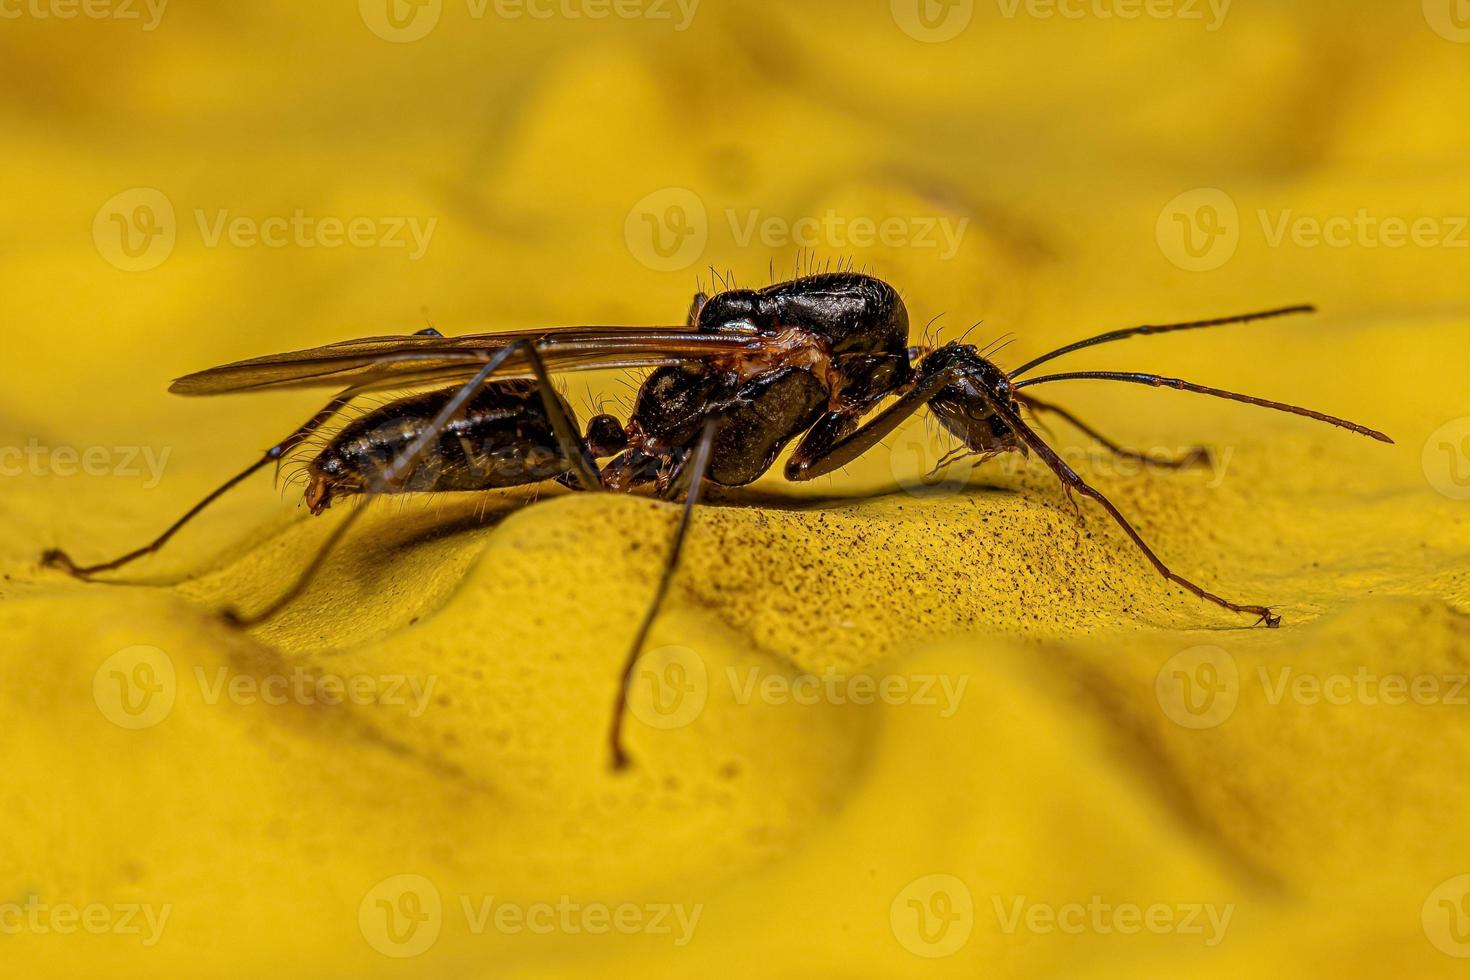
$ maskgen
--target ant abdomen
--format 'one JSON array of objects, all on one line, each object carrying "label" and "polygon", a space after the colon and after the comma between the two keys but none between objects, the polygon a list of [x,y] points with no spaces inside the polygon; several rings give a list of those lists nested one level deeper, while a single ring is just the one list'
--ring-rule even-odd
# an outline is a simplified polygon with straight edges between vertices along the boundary
[{"label": "ant abdomen", "polygon": [[[394,401],[349,421],[308,464],[307,505],[314,514],[328,508],[335,498],[366,493],[472,491],[520,486],[555,479],[568,473],[571,467],[561,451],[540,394],[530,381],[507,381],[486,385],[469,403],[463,414],[436,436],[436,449],[423,454],[412,470],[395,481],[385,478],[392,461],[428,429],[459,388],[430,392]],[[575,416],[563,398],[561,406],[575,425]]]}]

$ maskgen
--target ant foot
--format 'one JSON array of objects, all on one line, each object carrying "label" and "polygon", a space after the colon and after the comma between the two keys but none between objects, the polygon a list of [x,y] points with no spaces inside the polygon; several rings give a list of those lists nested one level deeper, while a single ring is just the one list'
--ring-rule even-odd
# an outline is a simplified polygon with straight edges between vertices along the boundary
[{"label": "ant foot", "polygon": [[86,579],[85,573],[74,562],[65,551],[57,548],[45,550],[40,558],[40,566],[47,568],[58,569],[80,579]]}]

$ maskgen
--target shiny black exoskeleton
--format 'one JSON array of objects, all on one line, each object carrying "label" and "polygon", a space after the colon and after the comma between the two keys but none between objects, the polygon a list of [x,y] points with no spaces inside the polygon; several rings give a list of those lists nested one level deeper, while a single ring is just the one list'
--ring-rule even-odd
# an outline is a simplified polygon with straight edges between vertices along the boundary
[{"label": "shiny black exoskeleton", "polygon": [[[308,502],[314,512],[326,508],[334,497],[356,493],[490,489],[555,479],[572,486],[593,482],[608,490],[624,491],[651,484],[660,495],[671,495],[681,488],[687,463],[708,425],[711,445],[705,478],[723,486],[743,486],[767,472],[788,443],[799,439],[784,473],[789,480],[808,480],[847,465],[924,402],[974,452],[994,452],[1022,445],[990,408],[980,389],[1008,398],[1005,374],[968,346],[953,344],[928,353],[909,348],[909,315],[895,288],[873,276],[846,272],[810,276],[755,290],[734,289],[694,300],[689,324],[700,332],[774,338],[768,353],[730,361],[696,359],[655,369],[642,383],[626,426],[605,415],[593,419],[579,446],[559,448],[552,420],[531,381],[499,381],[485,384],[463,416],[438,437],[439,452],[426,454],[416,471],[386,487],[375,485],[373,475],[428,427],[457,388],[397,401],[347,424],[312,463]],[[900,396],[893,424],[862,426],[863,417],[883,398]],[[608,461],[579,484],[576,477],[577,454]],[[557,394],[550,403],[577,432],[573,409]]]}]

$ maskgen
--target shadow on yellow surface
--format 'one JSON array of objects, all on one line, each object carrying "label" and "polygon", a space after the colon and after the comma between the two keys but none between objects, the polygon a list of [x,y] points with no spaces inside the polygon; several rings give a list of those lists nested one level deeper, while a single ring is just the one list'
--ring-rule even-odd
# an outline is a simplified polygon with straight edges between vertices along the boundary
[{"label": "shadow on yellow surface", "polygon": [[[123,4],[25,0],[1,24],[6,357],[0,375],[5,451],[0,953],[14,975],[211,976],[1025,976],[1452,975],[1470,955],[1470,832],[1466,828],[1470,406],[1466,400],[1469,28],[1454,1],[1394,5],[1174,3],[628,3]],[[618,666],[656,581],[677,508],[643,499],[546,494],[376,503],[300,601],[251,634],[229,629],[215,611],[268,605],[344,516],[307,517],[261,478],[220,503],[163,555],[99,585],[38,570],[36,555],[59,544],[90,560],[136,545],[318,406],[313,394],[187,402],[163,394],[171,377],[229,359],[435,324],[445,334],[557,323],[677,323],[709,265],[760,284],[812,257],[854,259],[901,288],[917,328],[1014,341],[1002,365],[1112,326],[1315,301],[1320,317],[1124,343],[1073,357],[1077,367],[1158,370],[1360,419],[1396,437],[1391,447],[1303,421],[1182,393],[1083,383],[1054,395],[1113,436],[1151,450],[1209,445],[1215,465],[1174,475],[1126,468],[1058,427],[1055,444],[1126,511],[1177,570],[1230,597],[1277,606],[1285,627],[1257,631],[1165,585],[1099,511],[1076,513],[1044,470],[1015,462],[929,475],[947,445],[919,423],[831,480],[724,492],[703,509],[635,690],[631,774],[607,772],[605,736]],[[573,378],[566,391],[584,418],[601,399],[626,412],[619,378]]]}]

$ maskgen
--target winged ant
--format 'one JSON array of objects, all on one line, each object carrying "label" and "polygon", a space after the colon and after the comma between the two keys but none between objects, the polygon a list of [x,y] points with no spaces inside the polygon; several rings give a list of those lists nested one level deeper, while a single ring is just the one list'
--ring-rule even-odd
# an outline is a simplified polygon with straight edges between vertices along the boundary
[{"label": "winged ant", "polygon": [[[1307,409],[1153,374],[1088,371],[1021,377],[1064,354],[1137,336],[1209,328],[1314,312],[1308,305],[1237,316],[1115,330],[1060,347],[1007,372],[960,340],[936,347],[910,346],[907,309],[892,285],[869,275],[843,270],[805,276],[754,290],[732,288],[696,297],[685,325],[665,327],[570,327],[450,337],[429,329],[410,336],[369,338],[227,364],[179,378],[169,390],[191,396],[329,385],[341,389],[323,408],[147,544],[109,561],[79,566],[62,550],[47,551],[42,562],[84,578],[119,568],[158,550],[211,502],[263,467],[278,463],[362,396],[376,392],[430,389],[399,398],[343,424],[307,466],[306,505],[316,515],[347,496],[496,489],[554,480],[574,490],[628,492],[648,487],[662,499],[685,500],[658,586],[623,664],[609,735],[613,766],[628,765],[622,725],[633,668],[668,591],[704,484],[742,487],[768,471],[789,442],[797,441],[783,469],[787,480],[806,481],[831,473],[862,455],[923,407],[973,454],[1035,453],[1067,490],[1089,497],[1104,509],[1164,578],[1202,599],[1275,628],[1281,619],[1266,606],[1234,603],[1172,571],[1106,496],[1087,483],[1023,420],[1022,409],[1066,420],[1116,454],[1175,469],[1206,459],[1201,450],[1172,460],[1144,456],[1110,441],[1067,410],[1035,398],[1026,388],[1088,378],[1158,386],[1219,397],[1310,418],[1390,443],[1389,436],[1349,421]],[[552,373],[604,368],[649,369],[626,423],[599,413],[580,431],[575,413],[551,382]],[[273,616],[301,591],[360,510],[342,522],[291,588],[265,610],[235,621],[247,626]]]}]

